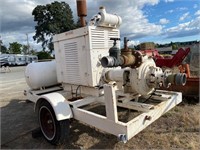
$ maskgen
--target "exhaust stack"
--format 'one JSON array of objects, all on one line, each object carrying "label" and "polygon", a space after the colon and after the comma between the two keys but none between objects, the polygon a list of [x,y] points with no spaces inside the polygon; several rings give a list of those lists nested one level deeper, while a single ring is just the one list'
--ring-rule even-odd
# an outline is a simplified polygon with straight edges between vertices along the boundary
[{"label": "exhaust stack", "polygon": [[82,27],[86,26],[86,22],[84,17],[88,16],[87,15],[87,13],[86,0],[76,0],[77,4],[77,13],[80,18],[81,25]]}]

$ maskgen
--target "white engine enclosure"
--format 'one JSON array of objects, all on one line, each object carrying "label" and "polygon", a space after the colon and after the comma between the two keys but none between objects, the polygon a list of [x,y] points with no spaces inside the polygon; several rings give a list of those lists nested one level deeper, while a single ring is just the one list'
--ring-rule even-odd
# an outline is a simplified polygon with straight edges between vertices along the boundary
[{"label": "white engine enclosure", "polygon": [[43,62],[31,63],[26,67],[25,74],[25,78],[27,83],[30,88],[36,90],[34,89],[39,89],[41,88],[50,86],[55,85],[59,82],[57,82],[56,67],[56,63],[55,61],[51,61],[49,62]]},{"label": "white engine enclosure", "polygon": [[[93,87],[98,85],[100,80],[103,68],[101,65],[100,60],[103,56],[107,56],[108,54],[109,48],[113,46],[113,41],[109,38],[119,38],[120,36],[119,29],[115,29],[103,27],[89,26],[88,26],[62,33],[54,36],[53,40],[54,44],[56,63],[57,74],[58,82],[60,83],[64,83],[76,85],[80,85],[89,87]],[[117,45],[119,46],[120,41]]]}]

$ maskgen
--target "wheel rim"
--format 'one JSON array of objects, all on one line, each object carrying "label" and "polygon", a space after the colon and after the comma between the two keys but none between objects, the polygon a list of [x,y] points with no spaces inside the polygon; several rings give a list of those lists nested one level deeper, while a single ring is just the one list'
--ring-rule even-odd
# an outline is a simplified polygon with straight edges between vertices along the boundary
[{"label": "wheel rim", "polygon": [[55,121],[53,116],[51,112],[46,106],[42,106],[40,109],[39,114],[39,120],[40,126],[44,136],[49,140],[52,140],[55,136],[56,130]]}]

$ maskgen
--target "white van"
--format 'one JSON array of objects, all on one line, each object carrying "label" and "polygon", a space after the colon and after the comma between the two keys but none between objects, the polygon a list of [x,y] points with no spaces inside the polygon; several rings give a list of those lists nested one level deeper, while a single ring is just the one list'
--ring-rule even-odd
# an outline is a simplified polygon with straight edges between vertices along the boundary
[{"label": "white van", "polygon": [[19,54],[15,55],[15,65],[26,65],[26,56],[24,55]]}]

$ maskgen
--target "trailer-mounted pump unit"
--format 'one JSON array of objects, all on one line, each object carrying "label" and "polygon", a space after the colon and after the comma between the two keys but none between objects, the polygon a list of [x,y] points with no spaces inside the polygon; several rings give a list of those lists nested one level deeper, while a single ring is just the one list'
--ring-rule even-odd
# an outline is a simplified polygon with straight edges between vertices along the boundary
[{"label": "trailer-mounted pump unit", "polygon": [[[69,133],[69,120],[72,118],[84,123],[95,127],[106,132],[117,136],[121,141],[125,142],[141,131],[153,122],[182,101],[182,96],[180,92],[162,91],[158,88],[162,86],[168,87],[172,84],[184,85],[186,82],[186,74],[174,74],[169,70],[164,71],[160,68],[156,66],[152,58],[135,51],[128,49],[127,44],[128,40],[124,37],[124,48],[120,50],[120,42],[117,41],[120,39],[120,32],[119,28],[122,21],[121,17],[119,16],[106,13],[105,8],[101,7],[99,13],[92,18],[88,26],[84,26],[80,28],[63,33],[54,35],[55,61],[28,64],[25,73],[26,80],[29,86],[29,90],[25,90],[25,94],[29,100],[35,102],[35,111],[37,112],[40,128],[45,138],[52,144],[59,144],[64,142]],[[119,109],[122,108],[134,110],[139,114],[135,118],[125,121],[119,118]],[[91,111],[89,108],[98,106],[99,105],[103,106],[105,112],[104,115]],[[84,19],[85,13],[79,13],[84,24]],[[78,1],[77,4],[85,1]]]}]

